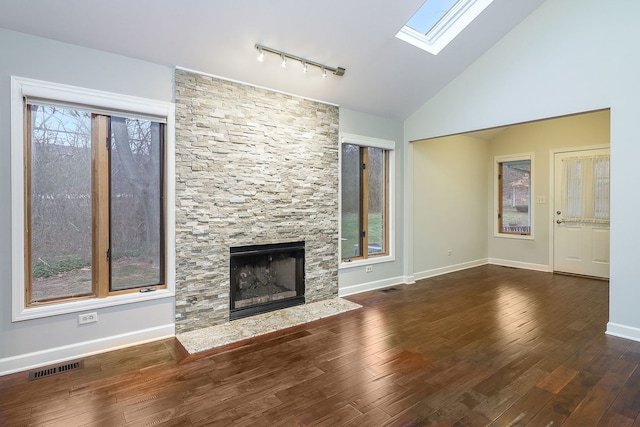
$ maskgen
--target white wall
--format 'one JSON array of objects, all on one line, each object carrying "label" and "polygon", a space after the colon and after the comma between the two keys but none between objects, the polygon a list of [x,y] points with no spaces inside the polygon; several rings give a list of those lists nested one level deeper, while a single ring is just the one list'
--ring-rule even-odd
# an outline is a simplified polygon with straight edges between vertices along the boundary
[{"label": "white wall", "polygon": [[172,298],[97,310],[99,319],[97,323],[79,326],[77,313],[12,323],[11,317],[11,237],[21,234],[24,230],[11,230],[11,216],[10,138],[10,76],[16,76],[72,85],[170,102],[173,96],[173,78],[172,69],[114,55],[0,29],[0,50],[2,57],[0,64],[0,201],[0,262],[0,374],[76,357],[85,354],[173,334],[175,300]]},{"label": "white wall", "polygon": [[340,132],[348,133],[367,137],[388,140],[396,142],[395,159],[395,184],[394,193],[395,204],[391,207],[394,211],[395,238],[393,242],[394,246],[395,261],[372,264],[373,272],[365,273],[365,265],[349,268],[340,268],[339,273],[339,295],[347,295],[406,282],[407,280],[404,276],[402,263],[404,251],[402,237],[404,225],[403,205],[404,201],[403,168],[404,155],[403,144],[403,135],[402,122],[395,120],[366,114],[343,108],[340,108]]},{"label": "white wall", "polygon": [[405,137],[408,141],[588,111],[611,108],[611,154],[612,168],[611,209],[611,264],[609,333],[640,340],[640,312],[637,308],[640,292],[637,269],[637,243],[640,239],[640,226],[637,219],[640,208],[640,197],[628,197],[629,183],[640,182],[640,170],[637,166],[640,149],[638,142],[640,110],[640,51],[635,47],[640,34],[637,18],[640,14],[640,3],[623,0],[551,0],[546,2],[463,73],[405,122]]},{"label": "white wall", "polygon": [[463,135],[458,135],[416,142],[413,143],[413,214],[414,220],[413,235],[413,265],[415,278],[419,279],[487,263],[487,161],[489,153],[489,143],[483,140]]}]

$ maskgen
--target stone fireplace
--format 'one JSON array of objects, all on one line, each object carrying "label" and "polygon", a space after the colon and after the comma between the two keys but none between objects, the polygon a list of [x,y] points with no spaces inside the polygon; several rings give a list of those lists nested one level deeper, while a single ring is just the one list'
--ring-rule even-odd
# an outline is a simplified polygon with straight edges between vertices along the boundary
[{"label": "stone fireplace", "polygon": [[[338,107],[188,71],[177,69],[175,73],[176,131],[176,334],[225,323],[236,317],[231,314],[232,248],[276,245],[283,242],[304,242],[304,262],[302,267],[305,288],[297,302],[312,303],[337,297],[338,288]],[[258,270],[250,274],[265,276]]]},{"label": "stone fireplace", "polygon": [[232,320],[305,303],[304,294],[305,289],[304,276],[304,242],[294,242],[264,245],[255,245],[230,248],[230,320]]}]

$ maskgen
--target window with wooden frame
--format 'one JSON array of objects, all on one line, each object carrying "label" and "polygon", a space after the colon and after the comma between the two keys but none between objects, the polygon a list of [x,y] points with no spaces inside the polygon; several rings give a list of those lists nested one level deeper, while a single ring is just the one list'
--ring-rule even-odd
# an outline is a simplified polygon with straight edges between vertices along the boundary
[{"label": "window with wooden frame", "polygon": [[[173,154],[173,108],[171,104],[13,77],[12,110],[12,177],[16,178],[12,189],[22,188],[12,196],[14,230],[23,229],[23,236],[15,236],[13,271],[13,320],[19,320],[170,296],[173,292],[175,258],[166,245],[173,245],[173,186],[168,175],[173,178],[173,167],[166,157]],[[19,258],[15,253],[16,248],[25,255]],[[22,121],[16,120],[19,110]]]},{"label": "window with wooden frame", "polygon": [[532,188],[532,156],[527,155],[515,158],[496,158],[497,180],[497,231],[499,235],[521,236],[532,236],[532,205],[531,200]]},{"label": "window with wooden frame", "polygon": [[26,182],[25,236],[26,250],[27,306],[78,297],[104,297],[117,293],[165,286],[163,258],[163,173],[162,169],[164,124],[146,119],[93,113],[85,108],[28,101],[25,146]]},{"label": "window with wooden frame", "polygon": [[341,244],[340,249],[342,262],[351,262],[385,256],[390,254],[389,241],[390,223],[389,218],[389,205],[390,195],[389,190],[390,164],[391,150],[382,146],[367,146],[343,141],[341,157]]}]

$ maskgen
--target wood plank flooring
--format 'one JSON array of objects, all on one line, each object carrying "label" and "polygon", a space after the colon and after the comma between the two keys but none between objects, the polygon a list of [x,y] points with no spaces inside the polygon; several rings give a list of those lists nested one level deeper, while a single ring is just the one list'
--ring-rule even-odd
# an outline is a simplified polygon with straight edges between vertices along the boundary
[{"label": "wood plank flooring", "polygon": [[608,314],[608,282],[494,266],[483,266],[381,291],[372,291],[347,298],[365,307],[357,310],[260,338],[242,346],[187,356],[176,340],[165,340],[85,358],[84,368],[28,382],[26,372],[0,377],[0,426],[299,426],[640,426],[640,343],[604,335]]}]

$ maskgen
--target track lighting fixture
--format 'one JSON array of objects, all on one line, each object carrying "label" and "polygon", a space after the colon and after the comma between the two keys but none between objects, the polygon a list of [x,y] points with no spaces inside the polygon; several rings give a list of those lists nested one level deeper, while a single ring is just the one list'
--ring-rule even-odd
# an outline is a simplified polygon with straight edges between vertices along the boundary
[{"label": "track lighting fixture", "polygon": [[294,55],[271,48],[257,44],[255,46],[259,53],[258,58],[260,61],[264,60],[264,56],[265,52],[269,52],[281,56],[281,66],[286,68],[288,59],[299,61],[303,67],[303,72],[308,73],[308,66],[311,65],[320,69],[321,69],[323,78],[327,78],[327,70],[338,76],[343,76],[346,70],[341,67],[332,67]]}]

